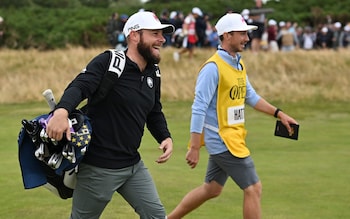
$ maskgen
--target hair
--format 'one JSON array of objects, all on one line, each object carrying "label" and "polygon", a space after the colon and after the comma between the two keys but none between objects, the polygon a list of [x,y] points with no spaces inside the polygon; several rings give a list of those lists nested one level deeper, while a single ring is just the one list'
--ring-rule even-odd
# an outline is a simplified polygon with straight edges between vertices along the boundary
[{"label": "hair", "polygon": [[[219,36],[220,41],[222,42],[223,40],[223,35],[225,34],[223,34]],[[226,33],[229,33],[227,34],[233,35],[235,31],[231,31]]]}]

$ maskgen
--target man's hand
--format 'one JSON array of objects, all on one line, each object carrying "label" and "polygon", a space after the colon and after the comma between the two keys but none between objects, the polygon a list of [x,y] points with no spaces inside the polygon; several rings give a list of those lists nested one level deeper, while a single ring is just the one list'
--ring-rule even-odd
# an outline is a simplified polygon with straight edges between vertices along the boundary
[{"label": "man's hand", "polygon": [[199,161],[200,149],[202,145],[205,142],[202,142],[203,136],[201,133],[198,133],[192,132],[191,135],[190,143],[188,152],[186,154],[186,159],[187,163],[191,168],[195,168]]},{"label": "man's hand", "polygon": [[162,141],[159,147],[159,149],[163,151],[163,154],[155,161],[158,163],[165,163],[170,157],[172,153],[173,149],[173,143],[171,138],[169,137]]},{"label": "man's hand", "polygon": [[70,126],[68,120],[68,112],[66,109],[60,108],[54,111],[52,116],[50,119],[46,128],[46,132],[49,138],[54,139],[58,141],[62,140],[64,132],[66,135],[66,137],[69,142],[71,139]]},{"label": "man's hand", "polygon": [[195,168],[199,161],[200,149],[201,148],[195,148],[191,147],[188,151],[186,155],[186,159],[187,163],[191,168]]},{"label": "man's hand", "polygon": [[281,111],[278,114],[278,119],[279,117],[282,123],[287,129],[289,134],[292,134],[293,131],[290,125],[291,124],[298,124],[298,122],[291,117],[285,113]]}]

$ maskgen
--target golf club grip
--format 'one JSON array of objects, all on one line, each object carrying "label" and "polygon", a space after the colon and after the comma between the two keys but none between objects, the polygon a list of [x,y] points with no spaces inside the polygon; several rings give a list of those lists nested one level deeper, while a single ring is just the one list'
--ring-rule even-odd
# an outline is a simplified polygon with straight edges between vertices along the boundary
[{"label": "golf club grip", "polygon": [[45,90],[42,94],[45,98],[51,110],[54,110],[56,105],[56,103],[53,93],[51,89],[46,89],[48,90]]}]

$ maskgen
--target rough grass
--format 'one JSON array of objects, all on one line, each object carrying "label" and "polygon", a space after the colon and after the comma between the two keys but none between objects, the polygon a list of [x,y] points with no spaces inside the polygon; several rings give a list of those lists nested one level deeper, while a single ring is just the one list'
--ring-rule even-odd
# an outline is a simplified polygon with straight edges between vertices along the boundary
[{"label": "rough grass", "polygon": [[[295,102],[302,100],[335,100],[346,101],[350,100],[350,76],[349,72],[350,66],[350,50],[335,51],[331,50],[323,51],[300,51],[288,53],[265,53],[253,54],[248,51],[242,53],[251,82],[261,95],[272,101]],[[104,48],[85,49],[81,48],[70,48],[70,49],[42,52],[36,50],[24,51],[0,50],[0,103],[8,103],[34,101],[42,101],[41,92],[50,87],[58,98],[67,85],[86,65],[94,56],[106,49]],[[196,76],[201,65],[214,51],[207,49],[196,49],[195,59],[189,60],[187,54],[181,57],[181,62],[174,62],[172,58],[173,48],[163,48],[162,53],[162,60],[160,64],[162,75],[162,94],[164,99],[171,100],[192,100]]]}]

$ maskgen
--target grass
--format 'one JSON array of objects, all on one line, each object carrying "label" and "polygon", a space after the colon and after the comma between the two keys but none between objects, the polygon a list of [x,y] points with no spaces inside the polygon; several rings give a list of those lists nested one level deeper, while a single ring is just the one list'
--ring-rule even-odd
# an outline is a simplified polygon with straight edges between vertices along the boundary
[{"label": "grass", "polygon": [[[347,109],[348,103],[344,102],[324,103],[274,103],[297,118],[301,126],[299,140],[295,141],[273,136],[274,118],[267,116],[248,108],[246,113],[248,133],[247,141],[259,175],[263,184],[263,196],[262,200],[263,218],[270,219],[303,219],[316,218],[320,219],[339,218],[349,218],[350,188],[347,184],[350,180],[350,173],[348,168],[350,152],[348,148],[349,143],[350,113]],[[47,111],[47,105],[43,101],[23,104],[4,104],[0,106],[0,119],[2,123],[0,130],[1,148],[0,146],[1,173],[0,182],[1,186],[0,217],[9,219],[20,218],[32,219],[41,218],[69,218],[71,200],[61,200],[43,188],[24,190],[17,156],[17,144],[16,140],[20,125],[20,120],[24,118],[31,118]],[[174,152],[172,158],[165,164],[159,165],[154,162],[159,153],[156,143],[147,131],[140,149],[144,160],[151,172],[157,185],[160,196],[167,210],[171,211],[188,191],[203,182],[206,165],[207,153],[203,147],[200,162],[196,169],[190,169],[184,160],[188,138],[191,102],[182,101],[165,101],[164,109],[174,141]],[[208,202],[185,218],[191,219],[242,218],[242,191],[229,179],[221,196]],[[103,213],[101,219],[127,219],[138,218],[131,207],[116,193],[112,200]]]},{"label": "grass", "polygon": [[[301,50],[290,53],[265,53],[253,54],[247,51],[242,54],[246,65],[250,81],[261,95],[297,119],[301,126],[298,142],[273,136],[275,121],[273,117],[264,116],[248,107],[246,111],[248,133],[247,142],[263,185],[262,207],[264,219],[337,219],[350,218],[350,188],[347,184],[350,180],[349,162],[350,152],[349,148],[350,113],[349,109],[350,91],[350,75],[347,71],[350,67],[350,50],[332,51],[314,51],[306,52]],[[0,128],[0,170],[1,174],[0,181],[0,218],[12,219],[23,218],[29,219],[46,218],[69,218],[71,200],[61,200],[43,188],[24,190],[18,160],[17,137],[23,117],[29,119],[48,112],[48,107],[41,95],[42,91],[50,87],[58,98],[65,87],[86,64],[91,58],[106,48],[97,48],[86,50],[80,47],[49,52],[0,50],[0,120],[2,124]],[[207,153],[203,147],[199,165],[194,169],[190,169],[185,162],[186,145],[189,139],[189,128],[191,104],[196,75],[200,65],[214,52],[209,50],[196,50],[195,58],[190,61],[184,55],[178,64],[172,60],[173,47],[162,50],[162,61],[160,65],[162,73],[162,96],[165,100],[164,107],[175,146],[172,158],[165,164],[160,165],[154,162],[159,154],[156,143],[146,130],[140,151],[146,164],[154,177],[161,199],[167,211],[171,211],[188,191],[202,183],[206,167]],[[229,179],[221,196],[209,201],[186,217],[186,219],[201,219],[242,218],[242,191]],[[116,193],[112,200],[103,213],[101,219],[129,219],[138,218],[131,207]]]}]

